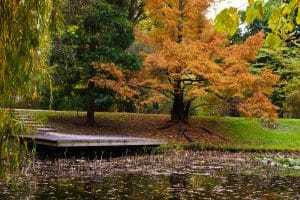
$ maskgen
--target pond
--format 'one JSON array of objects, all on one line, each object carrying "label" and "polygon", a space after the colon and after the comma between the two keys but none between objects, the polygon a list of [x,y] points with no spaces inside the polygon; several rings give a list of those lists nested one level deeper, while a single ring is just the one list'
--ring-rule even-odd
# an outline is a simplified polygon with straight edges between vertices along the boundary
[{"label": "pond", "polygon": [[138,200],[157,199],[229,199],[300,199],[300,174],[298,169],[284,169],[277,166],[268,166],[259,161],[260,155],[243,153],[239,154],[212,152],[183,152],[169,153],[162,155],[121,158],[109,160],[69,160],[35,161],[35,168],[31,167],[28,171],[26,177],[23,177],[18,185],[8,185],[0,184],[0,199],[120,199],[134,199]]}]

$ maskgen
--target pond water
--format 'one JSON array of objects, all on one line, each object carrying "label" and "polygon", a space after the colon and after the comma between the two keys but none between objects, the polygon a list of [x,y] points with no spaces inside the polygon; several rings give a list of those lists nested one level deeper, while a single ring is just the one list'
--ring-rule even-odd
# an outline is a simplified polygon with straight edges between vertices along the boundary
[{"label": "pond water", "polygon": [[[183,169],[178,162],[164,160],[164,165],[160,165],[159,170],[157,162],[153,162],[151,170],[146,164],[139,168],[124,164],[124,162],[139,165],[146,162],[147,156],[142,159],[126,159],[115,161],[108,161],[101,164],[106,169],[110,166],[114,171],[103,171],[99,174],[92,175],[84,172],[79,175],[71,176],[65,172],[51,172],[41,171],[40,167],[37,173],[27,176],[25,182],[23,177],[20,184],[16,186],[0,184],[0,199],[110,199],[131,199],[135,200],[160,199],[176,200],[183,199],[248,199],[300,199],[300,175],[299,170],[284,170],[277,168],[272,168],[263,166],[258,168],[256,163],[250,164],[241,158],[249,156],[233,156],[236,160],[235,167],[227,168],[223,166],[233,166],[234,160],[224,160],[216,165],[216,162],[208,163],[202,159],[198,162],[193,160],[194,166],[186,165]],[[76,161],[72,162],[68,160],[68,166],[71,165],[75,166]],[[218,156],[215,155],[208,158],[212,160]],[[157,160],[157,157],[149,159],[152,161]],[[84,165],[89,166],[93,162],[89,162]],[[240,162],[248,164],[246,165],[236,164]],[[185,159],[189,155],[185,155],[181,158]],[[121,163],[118,168],[116,163]],[[51,167],[55,166],[56,160]],[[191,159],[195,159],[193,154]],[[204,158],[199,155],[198,158]],[[60,176],[59,173],[65,174]],[[62,167],[62,163],[58,164]]]}]

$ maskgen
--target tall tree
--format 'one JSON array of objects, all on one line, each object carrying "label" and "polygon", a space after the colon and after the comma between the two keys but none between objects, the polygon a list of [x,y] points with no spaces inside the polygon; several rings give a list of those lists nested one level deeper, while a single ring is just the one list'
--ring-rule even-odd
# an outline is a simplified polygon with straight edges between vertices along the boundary
[{"label": "tall tree", "polygon": [[[65,12],[69,22],[67,30],[63,35],[58,37],[56,44],[64,47],[58,49],[56,57],[53,57],[52,63],[56,66],[55,72],[64,72],[63,68],[72,70],[71,78],[67,80],[66,84],[71,92],[73,92],[80,87],[81,93],[78,95],[86,95],[87,123],[91,125],[95,123],[94,117],[95,107],[95,99],[97,94],[104,90],[110,93],[114,96],[115,94],[112,88],[108,88],[106,84],[102,85],[96,84],[94,80],[95,75],[102,71],[103,76],[111,77],[108,71],[99,69],[102,64],[108,64],[109,67],[112,62],[118,65],[119,69],[135,69],[139,68],[140,58],[127,50],[134,40],[134,35],[133,28],[128,19],[128,1],[90,1],[84,2],[84,12],[77,11],[78,15],[67,14],[71,11],[67,8],[73,8],[72,0],[69,2]],[[68,62],[61,57],[63,55],[60,50],[68,50],[67,53]],[[64,79],[65,73],[61,74],[57,74],[58,80]]]},{"label": "tall tree", "polygon": [[138,33],[140,39],[142,40],[152,48],[152,52],[144,53],[145,56],[144,67],[140,74],[141,79],[139,85],[152,91],[152,95],[149,101],[157,101],[170,98],[174,101],[171,112],[171,121],[187,123],[190,109],[194,100],[209,94],[213,94],[220,98],[229,98],[236,96],[242,99],[246,99],[239,108],[241,112],[248,116],[255,116],[276,117],[276,109],[266,96],[270,95],[272,85],[276,82],[277,76],[271,73],[267,70],[258,75],[254,75],[249,72],[250,61],[255,60],[256,53],[264,40],[263,35],[261,32],[250,38],[243,44],[230,46],[226,36],[215,31],[210,21],[205,18],[205,12],[211,2],[210,0],[174,0],[161,1],[145,0],[145,8],[151,21],[147,24],[148,26]]}]

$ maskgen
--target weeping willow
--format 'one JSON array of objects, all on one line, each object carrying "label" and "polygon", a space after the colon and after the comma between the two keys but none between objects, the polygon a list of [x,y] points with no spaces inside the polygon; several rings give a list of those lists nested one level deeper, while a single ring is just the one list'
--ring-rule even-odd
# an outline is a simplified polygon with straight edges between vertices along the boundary
[{"label": "weeping willow", "polygon": [[32,89],[41,75],[46,72],[46,61],[49,44],[49,27],[52,21],[53,16],[54,0],[0,0],[0,176],[18,170],[22,151],[21,150],[19,136],[27,131],[12,113],[12,109],[16,101],[20,98],[31,93]]}]

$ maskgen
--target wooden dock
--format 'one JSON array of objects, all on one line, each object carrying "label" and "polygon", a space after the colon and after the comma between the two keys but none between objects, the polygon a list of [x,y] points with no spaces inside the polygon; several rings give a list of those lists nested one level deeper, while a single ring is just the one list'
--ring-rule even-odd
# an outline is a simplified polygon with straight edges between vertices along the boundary
[{"label": "wooden dock", "polygon": [[31,136],[24,136],[21,138],[29,143],[33,143],[37,145],[41,145],[55,147],[73,147],[71,148],[80,147],[120,147],[146,146],[157,146],[168,143],[166,141],[162,140],[146,138],[118,136],[82,135],[78,135],[66,134],[55,132],[46,132],[42,134],[35,134]]},{"label": "wooden dock", "polygon": [[34,117],[18,112],[14,113],[24,124],[26,126],[34,129],[34,133],[31,135],[21,136],[22,140],[27,142],[27,143],[51,148],[55,147],[62,148],[85,148],[89,149],[102,148],[121,148],[134,147],[157,146],[168,143],[164,140],[161,140],[148,138],[132,137],[127,136],[99,135],[82,135],[66,134],[61,132],[57,128],[50,125],[45,125],[37,123]]}]

